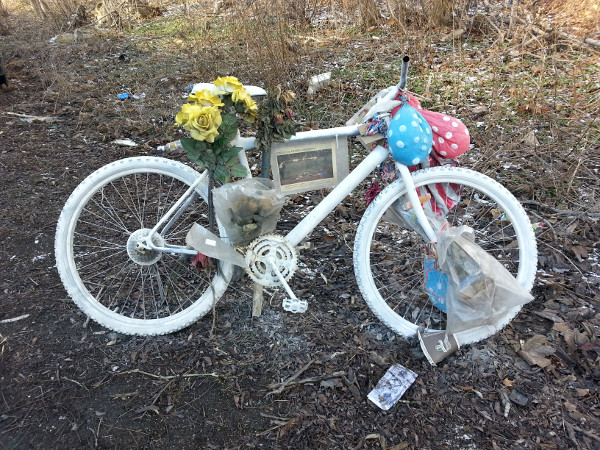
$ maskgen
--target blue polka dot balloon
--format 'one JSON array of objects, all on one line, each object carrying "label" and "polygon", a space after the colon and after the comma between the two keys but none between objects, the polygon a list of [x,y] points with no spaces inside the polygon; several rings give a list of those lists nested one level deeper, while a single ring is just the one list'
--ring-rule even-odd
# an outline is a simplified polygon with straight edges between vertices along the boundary
[{"label": "blue polka dot balloon", "polygon": [[394,159],[403,164],[408,165],[416,165],[423,161],[431,151],[433,139],[431,127],[419,112],[415,108],[405,103],[394,116],[389,125],[387,135],[388,145]]}]

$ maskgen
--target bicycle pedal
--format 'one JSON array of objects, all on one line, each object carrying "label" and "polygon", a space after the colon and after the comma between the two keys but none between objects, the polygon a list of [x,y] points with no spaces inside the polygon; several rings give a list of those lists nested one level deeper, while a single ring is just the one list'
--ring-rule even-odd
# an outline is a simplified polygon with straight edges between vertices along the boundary
[{"label": "bicycle pedal", "polygon": [[296,298],[287,298],[282,301],[282,306],[284,310],[294,313],[302,313],[306,312],[309,303],[305,300]]}]

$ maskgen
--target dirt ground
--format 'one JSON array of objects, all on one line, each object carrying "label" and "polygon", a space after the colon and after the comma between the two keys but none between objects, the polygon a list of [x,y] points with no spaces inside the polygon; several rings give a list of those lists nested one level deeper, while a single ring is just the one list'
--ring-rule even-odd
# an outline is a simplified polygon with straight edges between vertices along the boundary
[{"label": "dirt ground", "polygon": [[[249,288],[237,284],[219,304],[213,334],[212,315],[173,335],[149,338],[120,335],[87,320],[68,297],[56,272],[53,251],[55,226],[62,207],[75,186],[91,171],[119,158],[146,153],[176,135],[171,124],[186,86],[206,74],[174,56],[163,74],[156,67],[166,62],[146,47],[135,46],[120,36],[43,45],[43,52],[32,52],[16,33],[1,37],[11,86],[0,89],[0,449],[66,448],[378,448],[399,450],[406,448],[557,448],[591,449],[600,447],[600,365],[599,190],[597,157],[583,160],[585,180],[568,194],[578,199],[557,204],[539,180],[528,178],[527,172],[543,169],[567,184],[574,164],[553,158],[529,159],[508,151],[499,165],[518,162],[522,167],[502,180],[532,212],[532,220],[546,223],[537,230],[540,259],[533,300],[505,330],[481,343],[463,348],[435,368],[428,364],[417,342],[401,339],[380,324],[362,300],[352,274],[353,232],[365,206],[361,193],[349,199],[311,236],[312,247],[301,254],[307,269],[293,279],[300,293],[314,293],[307,313],[295,316],[281,310],[281,293],[268,294],[262,317],[252,318]],[[366,399],[368,393],[392,364],[401,364],[419,374],[417,380],[393,409],[383,412]],[[133,93],[145,92],[145,98],[118,101],[118,76]],[[565,129],[552,145],[560,146],[582,130]],[[141,145],[131,148],[111,143],[116,138],[131,138]],[[586,148],[592,154],[599,155],[598,141],[591,140]],[[320,192],[302,197],[302,202],[319,202]],[[155,72],[143,72],[142,61],[153,62]],[[465,123],[476,128],[477,117],[466,115]],[[293,221],[296,213],[288,210],[285,217]],[[53,119],[26,120],[26,115]],[[547,119],[540,116],[537,124],[542,128]],[[280,384],[294,375],[296,383]],[[599,56],[583,52],[590,61]],[[481,170],[490,162],[478,161]]]}]

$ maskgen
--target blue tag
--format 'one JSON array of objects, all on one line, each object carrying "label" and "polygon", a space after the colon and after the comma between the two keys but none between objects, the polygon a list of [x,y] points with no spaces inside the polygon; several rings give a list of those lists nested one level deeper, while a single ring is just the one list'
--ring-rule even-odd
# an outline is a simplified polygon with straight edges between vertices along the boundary
[{"label": "blue tag", "polygon": [[440,310],[447,313],[446,293],[448,285],[448,276],[436,269],[436,259],[430,257],[424,256],[424,274],[425,290],[434,306]]}]

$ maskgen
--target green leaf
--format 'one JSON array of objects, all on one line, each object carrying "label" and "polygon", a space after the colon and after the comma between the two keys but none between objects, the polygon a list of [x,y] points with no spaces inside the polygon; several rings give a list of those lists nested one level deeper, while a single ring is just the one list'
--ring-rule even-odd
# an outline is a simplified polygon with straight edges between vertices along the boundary
[{"label": "green leaf", "polygon": [[193,139],[191,140],[194,141],[194,147],[197,151],[202,152],[204,152],[207,148],[207,144],[205,141],[201,141]]},{"label": "green leaf", "polygon": [[195,143],[198,142],[194,139],[190,138],[181,138],[180,141],[183,148],[186,152],[189,152],[195,149]]},{"label": "green leaf", "polygon": [[208,168],[208,164],[207,163],[202,157],[200,154],[196,154],[188,153],[188,159],[192,162],[206,168]]},{"label": "green leaf", "polygon": [[224,149],[222,153],[221,153],[225,160],[228,160],[233,157],[236,157],[237,155],[242,149],[241,147],[231,147],[227,149]]},{"label": "green leaf", "polygon": [[214,172],[214,179],[223,183],[227,183],[229,179],[230,175],[230,171],[229,170],[226,166],[220,165],[215,167]]},{"label": "green leaf", "polygon": [[238,122],[235,114],[226,114],[222,116],[222,122],[220,128],[219,126],[220,133],[227,143],[234,139],[237,135],[238,126]]},{"label": "green leaf", "polygon": [[243,178],[241,177],[246,177],[248,173],[248,171],[245,166],[244,166],[240,164],[235,164],[235,165],[231,167],[231,175],[234,177]]},{"label": "green leaf", "polygon": [[216,156],[212,148],[206,148],[205,153],[204,151],[206,161],[209,163],[213,163],[213,165],[216,161]]}]

